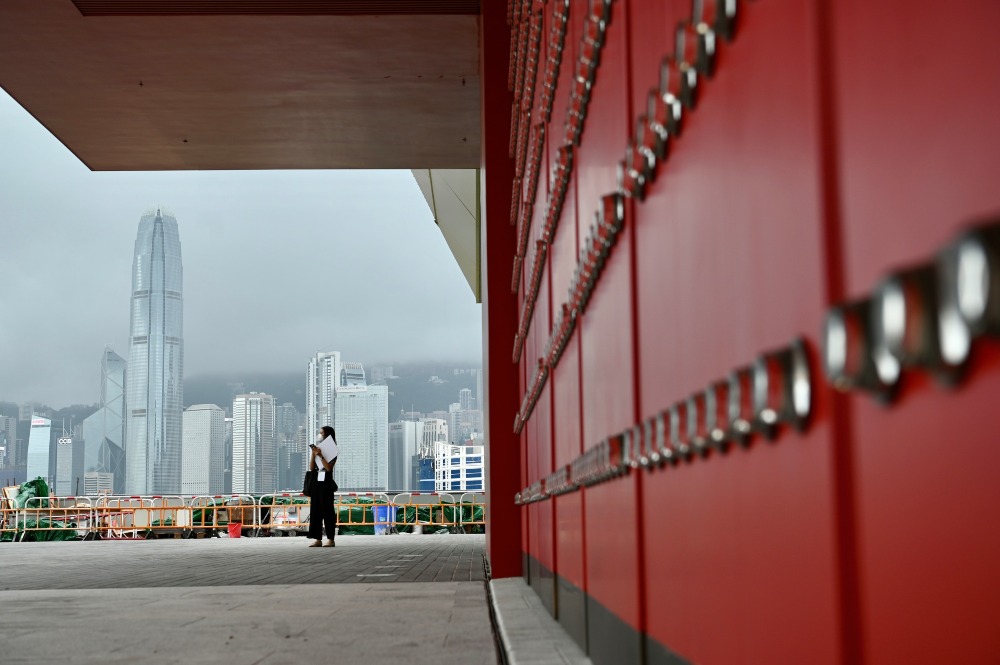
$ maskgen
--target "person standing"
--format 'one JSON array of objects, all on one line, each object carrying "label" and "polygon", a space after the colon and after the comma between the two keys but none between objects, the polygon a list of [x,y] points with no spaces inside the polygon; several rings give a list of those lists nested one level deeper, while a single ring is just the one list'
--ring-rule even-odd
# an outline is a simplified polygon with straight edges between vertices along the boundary
[{"label": "person standing", "polygon": [[334,547],[337,524],[337,510],[334,504],[336,485],[333,472],[339,455],[339,449],[336,443],[335,430],[329,426],[323,426],[317,434],[317,444],[310,444],[311,455],[309,467],[311,472],[316,472],[316,480],[311,496],[311,512],[308,536],[315,541],[308,547],[321,547],[323,527],[325,526],[327,538],[326,547]]}]

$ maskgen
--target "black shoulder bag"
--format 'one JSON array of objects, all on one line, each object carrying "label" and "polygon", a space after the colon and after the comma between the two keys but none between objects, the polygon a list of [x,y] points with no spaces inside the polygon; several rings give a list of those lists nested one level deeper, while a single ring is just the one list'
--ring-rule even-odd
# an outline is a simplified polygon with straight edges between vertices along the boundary
[{"label": "black shoulder bag", "polygon": [[315,470],[307,470],[304,476],[302,493],[306,496],[312,497],[313,491],[318,488],[317,471]]}]

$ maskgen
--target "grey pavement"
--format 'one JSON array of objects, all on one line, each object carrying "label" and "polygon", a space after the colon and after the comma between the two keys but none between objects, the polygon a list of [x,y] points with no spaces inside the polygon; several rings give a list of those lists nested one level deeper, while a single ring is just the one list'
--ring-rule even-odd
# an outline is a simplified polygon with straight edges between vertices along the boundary
[{"label": "grey pavement", "polygon": [[92,542],[0,543],[0,659],[4,663],[191,663],[276,664],[316,661],[335,663],[494,664],[498,659],[483,575],[484,536],[455,534],[435,536],[355,536],[338,538],[337,548],[307,548],[305,538],[285,538]]},{"label": "grey pavement", "polygon": [[[4,665],[46,663],[223,663],[237,665],[276,665],[307,662],[425,665],[494,665],[499,659],[484,579],[484,535],[448,535],[340,536],[335,548],[309,548],[306,538],[242,538],[238,539],[0,543],[0,660]],[[590,662],[520,578],[491,581],[493,608],[506,662],[512,665],[586,665]]]},{"label": "grey pavement", "polygon": [[496,616],[496,627],[510,665],[591,665],[590,659],[547,611],[539,598],[521,578],[507,578],[490,581],[491,594]]},{"label": "grey pavement", "polygon": [[124,541],[89,541],[0,543],[0,590],[33,589],[83,589],[152,587],[397,582],[482,582],[485,578],[483,561],[485,535],[416,535],[402,534],[382,536],[339,536],[335,548],[309,548],[307,538],[171,539]]}]

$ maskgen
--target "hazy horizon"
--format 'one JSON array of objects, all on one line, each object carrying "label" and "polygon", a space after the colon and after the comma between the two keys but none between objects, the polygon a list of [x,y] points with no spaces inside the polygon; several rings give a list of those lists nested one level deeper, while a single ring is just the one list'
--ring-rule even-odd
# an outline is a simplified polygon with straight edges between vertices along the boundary
[{"label": "hazy horizon", "polygon": [[319,350],[340,350],[348,360],[394,356],[378,363],[421,362],[482,363],[481,311],[409,171],[91,172],[1,89],[0,94],[0,401],[85,405],[99,400],[100,360],[106,344],[127,359],[131,257],[141,213],[161,205],[178,219],[184,270],[185,378],[223,374],[304,372],[309,358]]}]

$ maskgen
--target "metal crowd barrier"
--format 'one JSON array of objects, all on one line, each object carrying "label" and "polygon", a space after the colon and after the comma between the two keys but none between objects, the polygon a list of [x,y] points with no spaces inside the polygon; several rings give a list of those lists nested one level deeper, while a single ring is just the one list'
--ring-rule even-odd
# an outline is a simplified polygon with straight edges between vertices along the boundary
[{"label": "metal crowd barrier", "polygon": [[[49,540],[127,540],[166,537],[216,537],[225,532],[249,536],[284,536],[305,533],[309,526],[311,506],[308,496],[291,493],[272,493],[257,497],[245,494],[184,496],[159,496],[31,497],[21,509],[9,498],[0,498],[0,541]],[[484,530],[486,526],[486,502],[483,493],[468,492],[456,497],[449,493],[403,492],[391,497],[386,493],[365,493],[345,492],[334,495],[340,533],[375,533],[420,532],[425,528],[455,532]]]}]

